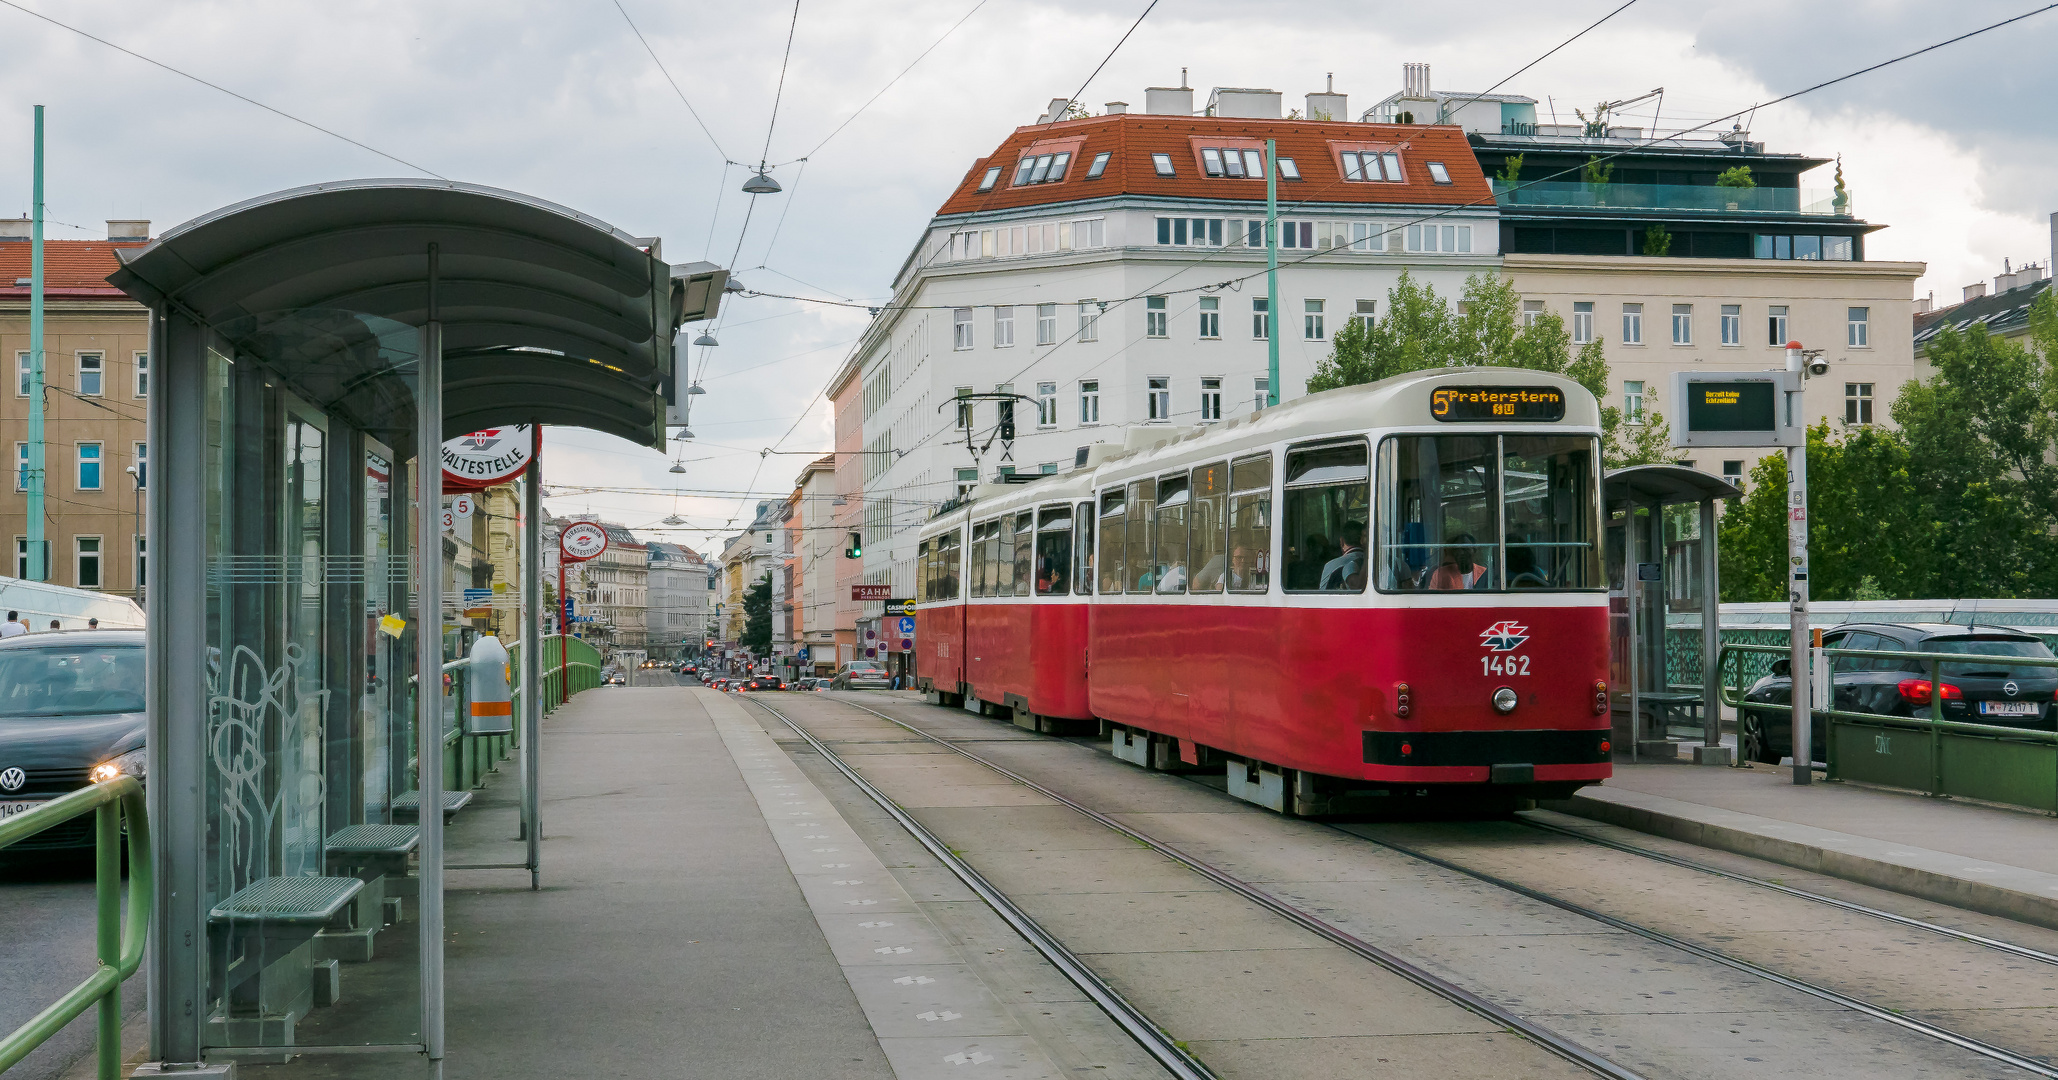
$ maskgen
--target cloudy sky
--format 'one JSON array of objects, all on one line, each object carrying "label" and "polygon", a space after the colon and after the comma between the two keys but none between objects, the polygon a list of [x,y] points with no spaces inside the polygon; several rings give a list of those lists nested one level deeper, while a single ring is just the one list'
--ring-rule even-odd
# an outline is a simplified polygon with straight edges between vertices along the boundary
[{"label": "cloudy sky", "polygon": [[[611,0],[328,0],[179,0],[0,0],[0,214],[28,211],[31,104],[47,107],[50,237],[97,238],[105,218],[152,218],[155,232],[241,198],[326,179],[431,174],[531,193],[664,241],[667,258],[731,264],[752,288],[826,298],[881,299],[930,214],[977,156],[1085,80],[1148,1],[1084,3],[1061,0],[802,0],[776,124],[768,129],[792,7],[620,0],[705,125],[696,122]],[[2048,261],[2058,129],[2049,119],[2056,10],[1751,116],[1749,127],[1770,149],[1842,157],[1859,216],[1890,226],[1867,241],[1870,257],[1927,262],[1917,293],[1946,298],[2012,261]],[[1332,73],[1356,113],[1398,88],[1402,62],[1430,62],[1437,88],[1484,90],[1621,2],[1470,3],[1456,20],[1449,5],[1163,0],[1080,96],[1093,111],[1190,72],[1190,85],[1276,87],[1293,103]],[[1712,119],[2036,7],[2032,0],[1640,2],[1505,86],[1559,112],[1665,87],[1660,126]],[[806,456],[759,457],[759,449],[826,451],[831,426],[818,392],[864,326],[863,311],[756,297],[728,305],[718,348],[692,351],[704,384],[683,477],[661,456],[591,432],[551,430],[552,481],[678,494],[601,492],[552,499],[556,512],[592,510],[641,529],[677,510],[692,527],[644,532],[707,547],[749,499],[784,494]],[[28,14],[40,14],[374,148],[358,148]],[[762,157],[787,191],[753,200],[736,189]],[[864,104],[942,37],[942,44],[869,106]],[[1829,187],[1828,168],[1803,181]]]}]

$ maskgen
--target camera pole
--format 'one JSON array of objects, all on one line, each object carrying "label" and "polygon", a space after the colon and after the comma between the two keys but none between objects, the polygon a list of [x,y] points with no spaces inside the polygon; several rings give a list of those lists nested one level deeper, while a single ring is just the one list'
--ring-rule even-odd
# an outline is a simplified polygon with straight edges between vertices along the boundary
[{"label": "camera pole", "polygon": [[[1811,674],[1809,668],[1812,640],[1809,611],[1807,489],[1807,448],[1805,434],[1797,444],[1786,447],[1788,470],[1789,594],[1790,598],[1790,653],[1792,784],[1806,786],[1812,782]],[[1786,346],[1787,370],[1805,376],[1807,357],[1799,340],[1790,340]],[[1806,421],[1799,389],[1784,392],[1787,426]]]}]

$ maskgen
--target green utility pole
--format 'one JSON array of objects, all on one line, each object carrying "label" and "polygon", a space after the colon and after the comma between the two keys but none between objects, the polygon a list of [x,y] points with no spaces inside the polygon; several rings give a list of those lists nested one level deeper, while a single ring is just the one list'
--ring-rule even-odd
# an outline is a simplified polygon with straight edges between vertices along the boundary
[{"label": "green utility pole", "polygon": [[1278,235],[1276,140],[1268,139],[1266,143],[1266,188],[1267,208],[1265,237],[1268,257],[1267,341],[1268,352],[1267,408],[1279,404],[1280,365],[1279,348]]},{"label": "green utility pole", "polygon": [[44,106],[35,105],[34,114],[30,330],[29,415],[26,472],[26,506],[27,580],[49,580],[45,531],[44,340]]}]

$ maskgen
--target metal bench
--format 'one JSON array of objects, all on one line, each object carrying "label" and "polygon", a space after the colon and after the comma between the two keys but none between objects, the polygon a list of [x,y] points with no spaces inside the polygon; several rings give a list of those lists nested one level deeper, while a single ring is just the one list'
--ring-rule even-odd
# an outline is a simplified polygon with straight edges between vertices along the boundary
[{"label": "metal bench", "polygon": [[[414,819],[419,817],[420,795],[419,790],[413,790],[394,797],[389,805],[394,818]],[[457,791],[445,790],[442,794],[443,813],[446,823],[473,799],[472,791]]]},{"label": "metal bench", "polygon": [[220,902],[209,913],[211,983],[226,996],[261,970],[263,966],[313,939],[320,930],[349,916],[347,910],[366,884],[357,878],[301,876],[260,878]]},{"label": "metal bench", "polygon": [[326,862],[330,873],[354,876],[367,882],[384,875],[406,876],[409,856],[419,844],[419,828],[415,825],[360,824],[346,827],[329,836],[324,842]]}]

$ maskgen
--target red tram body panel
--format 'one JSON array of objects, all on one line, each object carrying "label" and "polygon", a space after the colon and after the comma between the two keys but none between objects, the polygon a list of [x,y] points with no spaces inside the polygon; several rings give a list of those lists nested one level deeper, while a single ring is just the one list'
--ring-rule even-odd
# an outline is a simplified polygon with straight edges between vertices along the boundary
[{"label": "red tram body panel", "polygon": [[1507,369],[1441,369],[1312,396],[1204,430],[1131,429],[1129,447],[1100,447],[1069,474],[978,490],[925,527],[919,557],[917,684],[939,701],[962,696],[1043,718],[1092,719],[1165,742],[1189,766],[1207,762],[1246,767],[1384,791],[1419,790],[1561,793],[1611,776],[1607,588],[1600,569],[1598,403],[1569,378]]}]

